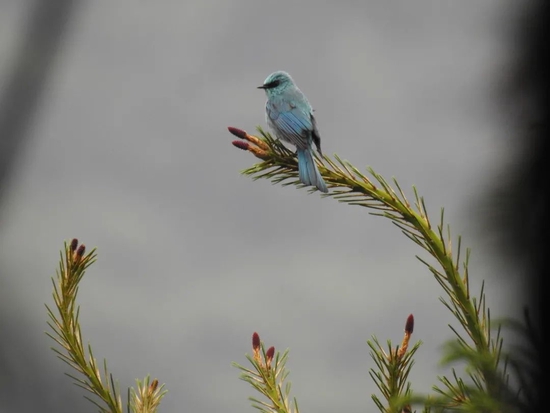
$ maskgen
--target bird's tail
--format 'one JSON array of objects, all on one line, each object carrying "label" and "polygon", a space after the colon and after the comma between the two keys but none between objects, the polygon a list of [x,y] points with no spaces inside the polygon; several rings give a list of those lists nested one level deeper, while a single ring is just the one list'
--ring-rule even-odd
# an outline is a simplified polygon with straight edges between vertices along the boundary
[{"label": "bird's tail", "polygon": [[312,152],[310,148],[303,149],[297,148],[297,152],[299,173],[299,177],[301,182],[305,185],[311,185],[315,186],[322,192],[327,193],[328,191],[327,187],[325,182],[321,176],[319,171],[315,163]]}]

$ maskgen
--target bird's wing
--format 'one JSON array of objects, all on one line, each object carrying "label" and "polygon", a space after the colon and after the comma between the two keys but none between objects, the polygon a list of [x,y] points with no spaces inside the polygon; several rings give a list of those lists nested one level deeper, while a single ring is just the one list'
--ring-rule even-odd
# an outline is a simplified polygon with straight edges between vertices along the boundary
[{"label": "bird's wing", "polygon": [[313,131],[312,132],[312,137],[313,141],[315,144],[320,155],[321,154],[322,155],[321,145],[321,141],[319,133],[317,127],[315,118],[312,112],[310,116]]},{"label": "bird's wing", "polygon": [[268,102],[266,108],[269,117],[277,130],[278,137],[291,143],[300,148],[305,148],[310,145],[311,133],[313,126],[310,113],[300,109],[293,101],[280,100],[276,101]]}]

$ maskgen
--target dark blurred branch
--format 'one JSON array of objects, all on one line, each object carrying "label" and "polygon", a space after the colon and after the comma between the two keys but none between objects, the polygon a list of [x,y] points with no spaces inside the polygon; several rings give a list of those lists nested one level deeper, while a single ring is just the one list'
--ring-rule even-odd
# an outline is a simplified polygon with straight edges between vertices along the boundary
[{"label": "dark blurred branch", "polygon": [[27,129],[32,120],[56,57],[70,17],[78,0],[35,0],[30,12],[26,28],[16,52],[8,78],[7,85],[0,95],[0,203],[1,203],[12,171],[18,156],[25,143],[27,136]]},{"label": "dark blurred branch", "polygon": [[[10,68],[5,88],[0,91],[0,229],[2,220],[1,207],[9,181],[19,155],[26,142],[28,128],[38,105],[67,26],[77,0],[35,0],[25,5],[29,11],[25,27]],[[26,360],[23,366],[20,359],[13,358],[14,349],[25,348],[20,342],[28,342],[26,335],[20,331],[22,327],[7,316],[0,318],[0,330],[2,334],[0,345],[0,398],[1,402],[0,411],[22,411],[21,395],[32,394],[37,401],[34,410],[39,406],[42,411],[59,411],[59,403],[55,409],[51,397],[43,384],[48,377],[44,376],[41,362],[33,353],[25,354]],[[5,287],[2,264],[0,261],[0,284]],[[73,397],[68,394],[65,398],[65,403]],[[29,374],[37,379],[28,381]]]},{"label": "dark blurred branch", "polygon": [[550,7],[546,1],[527,2],[524,12],[518,17],[519,23],[512,35],[517,47],[514,58],[511,75],[503,86],[505,108],[514,118],[515,135],[520,151],[516,161],[514,173],[507,173],[505,179],[498,183],[495,198],[491,207],[492,216],[497,219],[493,229],[499,232],[502,247],[506,252],[503,257],[519,258],[523,268],[533,275],[530,287],[532,295],[530,301],[533,306],[540,304],[542,289],[539,282],[546,273],[546,241],[549,231],[549,209],[548,184],[550,180],[549,148],[550,121],[550,51],[547,35],[550,19]]},{"label": "dark blurred branch", "polygon": [[[550,24],[550,6],[548,1],[527,1],[510,40],[516,47],[511,75],[503,86],[506,113],[511,113],[515,122],[514,138],[518,143],[520,150],[513,173],[507,173],[506,178],[499,182],[490,210],[493,218],[491,232],[498,232],[502,259],[512,257],[520,263],[521,272],[517,276],[527,288],[528,297],[527,301],[538,317],[533,328],[542,333],[542,307],[546,294],[544,287],[548,271],[546,262],[547,246],[546,242],[550,229],[549,221],[550,201],[548,195],[550,176],[550,78],[550,45],[548,41],[548,28]],[[532,362],[537,368],[534,373],[532,402],[524,411],[545,411],[547,406],[542,407],[543,365],[542,360],[534,360],[547,352],[540,346],[536,346]]]}]

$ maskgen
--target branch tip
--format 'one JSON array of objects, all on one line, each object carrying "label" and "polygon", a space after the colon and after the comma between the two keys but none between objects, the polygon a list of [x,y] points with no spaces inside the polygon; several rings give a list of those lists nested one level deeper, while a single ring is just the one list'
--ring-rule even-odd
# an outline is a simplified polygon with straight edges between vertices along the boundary
[{"label": "branch tip", "polygon": [[401,346],[397,351],[397,355],[400,359],[407,351],[410,339],[411,336],[414,328],[414,317],[411,313],[407,318],[404,337],[402,341]]},{"label": "branch tip", "polygon": [[249,148],[250,146],[248,142],[244,141],[235,140],[231,142],[234,146],[242,150],[249,150]]},{"label": "branch tip", "polygon": [[[84,255],[85,251],[86,248],[84,244],[81,244],[73,255],[73,259],[76,264],[80,263]],[[71,246],[72,248],[72,243]]]},{"label": "branch tip", "polygon": [[247,137],[247,132],[243,130],[233,127],[229,126],[231,127],[228,127],[228,131],[235,136],[241,139],[246,139]]},{"label": "branch tip", "polygon": [[85,246],[84,244],[81,244],[78,248],[76,252],[76,255],[80,258],[82,258],[85,252],[86,247]]},{"label": "branch tip", "polygon": [[260,348],[260,338],[258,333],[256,332],[254,332],[252,336],[252,344],[253,350],[259,350]]},{"label": "branch tip", "polygon": [[407,319],[405,328],[405,332],[409,334],[410,335],[412,335],[414,328],[414,318],[413,314],[410,314]]},{"label": "branch tip", "polygon": [[158,386],[158,380],[156,379],[154,379],[150,385],[149,388],[149,392],[150,394],[154,393]]},{"label": "branch tip", "polygon": [[253,357],[256,362],[260,364],[262,363],[262,361],[260,353],[260,346],[261,346],[259,334],[256,332],[254,332],[252,337]]},{"label": "branch tip", "polygon": [[269,369],[271,365],[271,362],[273,358],[275,351],[275,350],[274,346],[272,346],[267,350],[266,355],[266,367]]}]

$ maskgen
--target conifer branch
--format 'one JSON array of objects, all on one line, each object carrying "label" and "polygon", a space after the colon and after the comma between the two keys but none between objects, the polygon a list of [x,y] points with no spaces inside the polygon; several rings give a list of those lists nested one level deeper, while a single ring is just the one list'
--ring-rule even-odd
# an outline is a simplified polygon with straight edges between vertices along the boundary
[{"label": "conifer branch", "polygon": [[249,399],[254,407],[263,413],[299,413],[298,405],[296,399],[290,400],[291,383],[286,379],[289,373],[286,369],[285,365],[288,358],[288,349],[281,355],[279,352],[275,353],[275,349],[272,345],[266,352],[263,342],[261,342],[258,333],[255,332],[252,337],[252,342],[253,356],[247,354],[246,357],[252,366],[252,370],[235,363],[232,365],[242,371],[240,379],[250,384],[253,388],[264,396],[268,401],[261,400],[251,397]]},{"label": "conifer branch", "polygon": [[[461,326],[464,332],[450,325],[462,350],[461,357],[470,361],[469,377],[474,386],[467,385],[457,377],[452,381],[442,377],[442,385],[450,391],[434,388],[446,399],[443,404],[450,407],[468,402],[468,399],[477,395],[471,388],[480,388],[492,400],[500,400],[503,382],[506,378],[506,371],[499,370],[502,342],[501,334],[491,337],[492,328],[490,315],[485,303],[483,286],[478,298],[471,295],[469,283],[468,265],[470,250],[462,257],[461,236],[453,244],[449,226],[445,224],[443,208],[438,223],[432,223],[429,218],[424,198],[418,194],[417,188],[413,187],[413,200],[411,204],[395,178],[392,185],[372,169],[368,168],[370,177],[360,172],[358,168],[335,155],[333,159],[325,155],[316,159],[319,171],[331,191],[323,195],[351,205],[357,205],[373,210],[371,214],[388,218],[410,239],[431,255],[437,264],[433,264],[421,257],[416,257],[427,267],[444,291],[441,301],[450,310]],[[298,178],[298,166],[294,154],[279,141],[258,127],[260,137],[251,135],[242,130],[230,127],[229,132],[241,139],[232,142],[237,148],[251,152],[262,161],[241,172],[255,180],[262,178],[284,185],[293,185],[303,188]],[[307,187],[310,193],[317,192],[315,187]],[[473,359],[470,354],[477,354],[477,359]]]},{"label": "conifer branch", "polygon": [[370,355],[376,365],[376,369],[372,368],[368,372],[386,401],[386,405],[374,394],[371,396],[375,404],[382,413],[409,413],[412,411],[411,407],[412,393],[411,384],[407,380],[414,363],[413,356],[420,346],[422,342],[418,342],[409,350],[409,341],[413,331],[414,325],[414,318],[412,314],[407,318],[404,337],[400,346],[393,348],[390,340],[387,341],[388,349],[387,353],[374,335],[367,343],[371,349]]},{"label": "conifer branch", "polygon": [[[85,245],[78,245],[78,240],[73,239],[70,245],[66,243],[62,252],[58,270],[56,272],[56,279],[52,278],[53,286],[53,296],[56,312],[46,305],[49,318],[48,324],[53,332],[45,333],[58,344],[60,348],[52,348],[59,358],[79,373],[82,377],[66,374],[73,379],[75,384],[100,399],[84,397],[97,406],[102,413],[123,413],[122,402],[118,386],[107,368],[107,363],[104,359],[102,372],[92,352],[91,344],[84,348],[79,321],[80,308],[76,303],[79,285],[86,271],[96,260],[96,249],[85,255]],[[130,407],[134,413],[154,413],[166,391],[163,391],[164,384],[159,387],[156,378],[150,385],[148,376],[142,383],[138,381],[138,391],[129,388]]]}]

